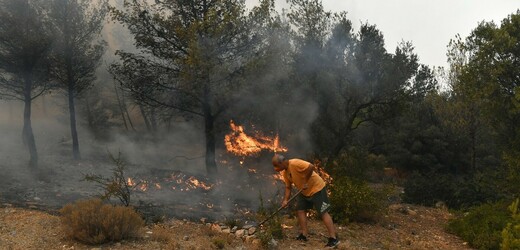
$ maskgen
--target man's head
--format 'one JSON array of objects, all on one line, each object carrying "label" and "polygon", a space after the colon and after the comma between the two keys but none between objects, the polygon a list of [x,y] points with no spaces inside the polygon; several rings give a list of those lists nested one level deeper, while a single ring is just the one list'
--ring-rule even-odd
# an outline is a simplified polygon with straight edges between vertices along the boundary
[{"label": "man's head", "polygon": [[279,172],[280,171],[284,170],[286,167],[283,163],[285,159],[285,157],[283,155],[279,154],[275,154],[272,159],[272,163],[274,167],[275,171]]}]

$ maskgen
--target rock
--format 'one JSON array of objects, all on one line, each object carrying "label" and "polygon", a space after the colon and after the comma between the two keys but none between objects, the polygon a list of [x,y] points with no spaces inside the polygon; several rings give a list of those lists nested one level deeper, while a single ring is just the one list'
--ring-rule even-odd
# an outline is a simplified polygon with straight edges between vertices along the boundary
[{"label": "rock", "polygon": [[184,241],[188,241],[189,240],[189,236],[185,235],[183,238]]},{"label": "rock", "polygon": [[248,233],[249,235],[253,235],[256,231],[256,227],[252,227],[248,229]]},{"label": "rock", "polygon": [[248,243],[252,243],[256,238],[257,237],[253,235],[249,235],[245,237],[245,242]]},{"label": "rock", "polygon": [[216,224],[212,224],[211,229],[214,231],[218,232],[222,232],[222,227],[221,229],[220,225]]},{"label": "rock", "polygon": [[237,225],[236,227],[235,225],[231,230],[230,232],[233,233],[235,233],[238,229]]},{"label": "rock", "polygon": [[271,249],[276,249],[278,245],[278,243],[275,239],[271,239],[268,244],[268,247]]},{"label": "rock", "polygon": [[223,231],[221,232],[226,233],[231,233],[231,229],[227,228],[221,230]]},{"label": "rock", "polygon": [[243,229],[238,229],[240,230],[236,230],[235,234],[237,237],[241,237],[245,235],[245,230]]}]

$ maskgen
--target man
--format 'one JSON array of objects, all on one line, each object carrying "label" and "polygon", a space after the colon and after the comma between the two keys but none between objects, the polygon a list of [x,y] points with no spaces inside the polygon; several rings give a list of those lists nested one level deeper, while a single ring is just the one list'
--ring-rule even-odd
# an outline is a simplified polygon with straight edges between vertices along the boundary
[{"label": "man", "polygon": [[306,210],[314,207],[320,216],[327,229],[329,236],[326,246],[331,248],[336,247],[339,243],[331,216],[328,212],[330,208],[330,204],[326,190],[326,184],[322,178],[314,171],[315,166],[309,162],[299,159],[292,159],[286,160],[284,156],[279,154],[275,154],[271,161],[276,172],[284,171],[283,176],[285,184],[285,191],[284,198],[282,202],[282,207],[286,207],[291,196],[291,187],[293,183],[301,192],[297,199],[297,217],[301,232],[297,238],[298,240],[307,241],[308,231],[306,214]]}]

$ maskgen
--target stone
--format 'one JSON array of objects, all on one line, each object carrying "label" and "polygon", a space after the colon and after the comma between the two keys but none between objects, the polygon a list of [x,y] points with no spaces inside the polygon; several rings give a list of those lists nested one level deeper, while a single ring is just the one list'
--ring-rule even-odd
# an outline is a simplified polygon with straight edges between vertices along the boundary
[{"label": "stone", "polygon": [[240,230],[236,230],[235,234],[237,237],[241,237],[245,235],[245,230],[243,229],[238,229]]},{"label": "stone", "polygon": [[256,227],[252,227],[248,229],[248,233],[249,235],[253,235],[256,231],[257,230]]},{"label": "stone", "polygon": [[220,225],[216,224],[212,224],[211,229],[212,230],[218,232],[222,232],[222,227],[221,229]]},{"label": "stone", "polygon": [[245,242],[248,243],[252,243],[256,238],[257,237],[253,235],[249,235],[245,237]]}]

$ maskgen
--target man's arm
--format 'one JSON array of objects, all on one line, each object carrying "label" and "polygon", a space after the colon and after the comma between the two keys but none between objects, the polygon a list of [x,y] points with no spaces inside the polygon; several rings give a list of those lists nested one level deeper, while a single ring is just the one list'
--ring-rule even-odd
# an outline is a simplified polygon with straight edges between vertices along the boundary
[{"label": "man's arm", "polygon": [[288,186],[286,185],[285,187],[284,198],[282,202],[282,207],[286,207],[288,204],[288,202],[290,198],[292,189],[290,185]]}]

